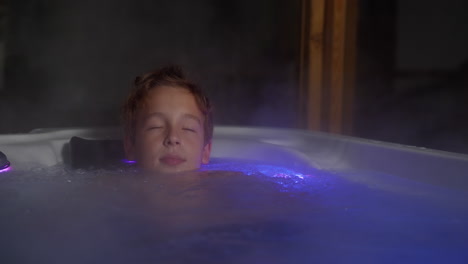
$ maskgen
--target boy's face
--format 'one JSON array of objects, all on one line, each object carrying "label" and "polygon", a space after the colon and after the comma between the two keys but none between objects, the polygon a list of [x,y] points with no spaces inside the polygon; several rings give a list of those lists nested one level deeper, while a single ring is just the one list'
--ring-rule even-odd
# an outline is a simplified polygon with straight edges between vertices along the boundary
[{"label": "boy's face", "polygon": [[204,116],[198,107],[194,97],[187,89],[176,87],[160,86],[150,91],[146,102],[146,106],[138,113],[134,141],[127,138],[125,140],[125,147],[127,158],[137,161],[138,166],[147,170],[163,172],[176,172],[194,170],[199,168],[202,163],[204,164],[208,163],[211,150],[211,141],[204,145]]}]

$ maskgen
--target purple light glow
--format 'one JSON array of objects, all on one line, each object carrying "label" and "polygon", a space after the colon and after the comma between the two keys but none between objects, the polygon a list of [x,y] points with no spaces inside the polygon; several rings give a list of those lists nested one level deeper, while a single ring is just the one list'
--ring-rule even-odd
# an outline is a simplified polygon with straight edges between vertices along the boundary
[{"label": "purple light glow", "polygon": [[0,169],[0,173],[6,172],[12,169],[11,168],[10,166],[2,169]]},{"label": "purple light glow", "polygon": [[125,160],[121,160],[125,163],[130,164],[134,164],[137,162],[133,160],[129,160],[123,159]]}]

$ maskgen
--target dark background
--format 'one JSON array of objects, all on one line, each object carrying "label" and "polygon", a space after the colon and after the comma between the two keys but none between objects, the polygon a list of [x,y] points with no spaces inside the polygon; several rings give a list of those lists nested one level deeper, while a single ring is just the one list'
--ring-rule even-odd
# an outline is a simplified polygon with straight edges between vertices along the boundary
[{"label": "dark background", "polygon": [[[205,0],[194,1],[184,0],[159,1],[153,0],[10,0],[1,2],[0,69],[0,133],[18,133],[41,127],[113,126],[119,125],[119,109],[136,75],[169,64],[178,64],[184,67],[188,74],[203,86],[215,104],[215,124],[222,125],[296,127],[298,123],[297,104],[301,11],[301,0],[249,0],[227,1]],[[459,152],[468,153],[468,111],[467,107],[468,91],[468,0],[431,0],[419,1],[361,0],[359,12],[356,98],[354,136]]]}]

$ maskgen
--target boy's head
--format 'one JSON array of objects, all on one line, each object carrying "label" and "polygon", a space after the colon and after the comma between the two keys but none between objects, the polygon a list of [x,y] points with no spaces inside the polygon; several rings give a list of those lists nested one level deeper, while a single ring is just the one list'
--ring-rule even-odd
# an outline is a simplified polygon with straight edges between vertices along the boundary
[{"label": "boy's head", "polygon": [[212,111],[209,100],[197,86],[185,78],[180,68],[176,67],[166,67],[159,70],[147,73],[136,78],[133,88],[123,108],[124,138],[125,153],[128,159],[135,160],[139,167],[147,170],[165,172],[178,172],[198,169],[202,163],[208,163],[211,150],[211,141],[213,132]]}]

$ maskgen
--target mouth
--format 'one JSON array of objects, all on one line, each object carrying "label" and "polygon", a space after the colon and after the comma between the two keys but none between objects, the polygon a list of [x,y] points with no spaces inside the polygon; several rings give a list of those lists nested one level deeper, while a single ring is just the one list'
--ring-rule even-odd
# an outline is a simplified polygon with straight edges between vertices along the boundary
[{"label": "mouth", "polygon": [[178,156],[174,155],[168,155],[159,159],[161,163],[162,163],[169,166],[176,166],[186,161],[186,160]]}]

